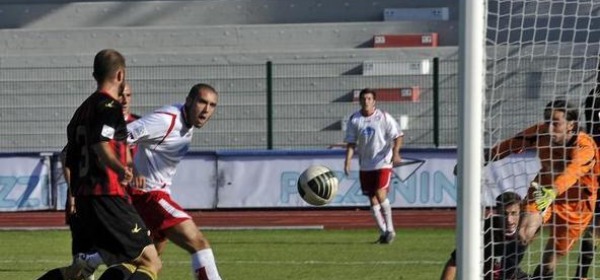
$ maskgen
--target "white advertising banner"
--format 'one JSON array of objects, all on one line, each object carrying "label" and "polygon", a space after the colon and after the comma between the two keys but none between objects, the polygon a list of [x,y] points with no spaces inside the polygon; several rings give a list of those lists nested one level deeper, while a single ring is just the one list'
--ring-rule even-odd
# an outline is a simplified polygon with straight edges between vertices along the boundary
[{"label": "white advertising banner", "polygon": [[49,170],[50,162],[43,157],[39,156],[17,156],[13,157],[0,157],[0,212],[34,210],[43,210],[52,208],[50,196],[51,185],[49,182]]},{"label": "white advertising banner", "polygon": [[[216,189],[217,185],[216,170],[216,157],[214,153],[209,154],[192,154],[184,158],[179,165],[172,183],[171,190],[173,199],[184,208],[189,209],[210,209],[215,207],[216,203]],[[57,189],[57,209],[64,210],[66,201],[67,191],[67,186],[62,175],[62,167],[60,162],[56,162],[56,176],[55,174]]]},{"label": "white advertising banner", "polygon": [[[368,206],[368,199],[361,194],[357,159],[353,163],[353,169],[347,177],[343,171],[343,153],[314,155],[299,155],[266,154],[251,156],[219,156],[220,181],[217,207],[225,208],[248,207],[304,207],[309,206],[299,197],[297,189],[297,180],[302,171],[312,164],[319,164],[327,166],[335,172],[340,181],[339,189],[336,197],[328,206],[338,207],[357,206]],[[457,196],[456,180],[453,171],[456,161],[456,153],[433,151],[424,152],[403,152],[403,165],[394,168],[388,198],[394,207],[455,207]],[[537,160],[530,155],[521,155],[490,164],[484,170],[485,180],[481,190],[483,203],[489,205],[493,204],[495,196],[504,191],[509,190],[524,194],[530,181],[539,168]]]},{"label": "white advertising banner", "polygon": [[[308,206],[298,195],[297,184],[298,177],[302,171],[312,164],[320,164],[330,167],[336,174],[338,178],[343,178],[338,170],[342,170],[343,158],[335,155],[304,156],[280,154],[276,155],[263,154],[261,155],[240,157],[236,155],[219,157],[219,170],[221,174],[219,187],[217,207],[224,208],[247,207],[291,207]],[[344,187],[338,193],[339,198],[344,191]],[[347,185],[345,181],[341,179],[341,186]],[[335,202],[331,205],[336,205],[340,202]]]},{"label": "white advertising banner", "polygon": [[[321,151],[259,151],[203,153],[192,153],[184,158],[179,166],[171,188],[173,198],[186,209],[301,207],[311,207],[300,198],[297,188],[297,181],[301,173],[311,165],[318,164],[327,166],[334,171],[339,180],[339,190],[332,202],[324,207],[343,207],[368,206],[368,200],[361,192],[359,180],[358,161],[354,160],[350,174],[346,176],[343,171],[344,151],[325,150]],[[407,150],[402,152],[403,164],[393,169],[388,197],[394,208],[443,207],[455,207],[457,199],[456,179],[453,172],[456,161],[456,150]],[[53,175],[49,176],[49,164],[45,157],[14,156],[0,157],[0,212],[53,209],[64,209],[66,194],[66,184],[62,175],[60,163],[55,158]],[[539,162],[533,152],[514,156],[490,164],[484,168],[484,182],[480,188],[484,205],[492,205],[496,196],[504,191],[511,190],[525,196],[530,182],[539,170]],[[51,176],[53,183],[48,183]],[[56,191],[52,191],[52,184]]]},{"label": "white advertising banner", "polygon": [[173,199],[185,209],[208,209],[215,208],[217,195],[217,162],[215,154],[211,155],[194,155],[186,156],[179,165],[171,186],[172,194]]},{"label": "white advertising banner", "polygon": [[518,193],[524,198],[530,185],[530,182],[534,179],[541,167],[535,152],[529,152],[519,155],[514,155],[499,161],[491,163],[484,168],[484,185],[482,191],[482,201],[487,205],[493,205],[496,197],[504,191],[512,191]]}]

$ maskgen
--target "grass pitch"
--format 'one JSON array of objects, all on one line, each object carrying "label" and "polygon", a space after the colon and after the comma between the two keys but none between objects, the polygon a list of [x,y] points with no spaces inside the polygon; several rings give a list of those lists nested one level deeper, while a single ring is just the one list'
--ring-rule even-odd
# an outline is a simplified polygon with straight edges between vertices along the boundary
[{"label": "grass pitch", "polygon": [[[371,279],[433,279],[437,278],[447,257],[454,245],[453,231],[435,229],[409,230],[399,229],[395,243],[388,245],[372,244],[378,237],[376,230],[236,230],[232,231],[214,230],[204,231],[212,245],[218,266],[223,279],[260,279],[264,280],[299,279],[354,279],[358,280]],[[35,279],[40,276],[47,270],[70,263],[70,235],[67,230],[59,231],[0,231],[0,279],[27,280]],[[162,256],[163,268],[159,278],[176,280],[185,279],[192,279],[189,255],[181,249],[170,243]]]},{"label": "grass pitch", "polygon": [[[438,279],[444,264],[455,245],[454,231],[447,229],[399,229],[395,243],[388,245],[372,244],[378,236],[374,229],[368,230],[212,230],[204,231],[212,245],[221,275],[225,280],[250,279],[270,280],[325,279],[331,280],[400,279],[423,280]],[[65,230],[41,231],[0,231],[0,279],[25,280],[36,279],[49,269],[70,263],[70,232]],[[179,280],[192,279],[189,255],[173,244],[168,244],[162,257],[164,264],[159,279]],[[573,275],[577,256],[576,251],[560,264],[556,279],[570,279]],[[538,238],[537,243],[530,248],[534,253],[529,254],[522,263],[525,270],[532,271],[539,260],[539,254],[534,252],[540,249],[543,238]],[[105,267],[101,265],[97,278]]]}]

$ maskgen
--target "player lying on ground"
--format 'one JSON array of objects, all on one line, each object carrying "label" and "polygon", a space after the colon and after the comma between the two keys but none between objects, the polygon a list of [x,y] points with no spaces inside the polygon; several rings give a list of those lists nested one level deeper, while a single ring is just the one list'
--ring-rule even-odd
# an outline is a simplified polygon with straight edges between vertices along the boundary
[{"label": "player lying on ground", "polygon": [[[517,193],[511,192],[504,192],[496,198],[496,204],[493,213],[484,220],[484,254],[483,279],[488,280],[515,279],[528,279],[528,275],[517,267],[523,258],[525,247],[517,238],[517,231],[521,213],[521,198]],[[452,280],[456,279],[456,249],[451,254],[450,258],[446,263],[441,278],[443,280]]]}]

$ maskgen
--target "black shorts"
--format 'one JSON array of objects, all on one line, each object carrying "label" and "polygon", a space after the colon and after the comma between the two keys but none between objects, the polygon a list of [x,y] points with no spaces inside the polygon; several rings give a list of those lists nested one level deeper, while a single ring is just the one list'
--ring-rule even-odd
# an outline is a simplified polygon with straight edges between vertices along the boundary
[{"label": "black shorts", "polygon": [[79,217],[77,214],[73,215],[69,214],[70,205],[68,198],[65,207],[65,214],[66,224],[68,224],[71,232],[71,252],[73,256],[79,253],[90,253],[94,250],[93,245],[93,241],[83,232],[83,228]]},{"label": "black shorts", "polygon": [[94,251],[93,241],[84,231],[80,217],[76,214],[77,215],[71,215],[68,219],[68,223],[70,228],[71,234],[71,245],[72,255],[75,255],[79,253],[89,253]]},{"label": "black shorts", "polygon": [[76,208],[83,230],[80,231],[93,241],[94,249],[98,251],[106,265],[111,265],[124,262],[130,262],[141,255],[145,247],[152,244],[149,231],[132,205],[124,198],[116,196],[82,196],[77,198]]}]

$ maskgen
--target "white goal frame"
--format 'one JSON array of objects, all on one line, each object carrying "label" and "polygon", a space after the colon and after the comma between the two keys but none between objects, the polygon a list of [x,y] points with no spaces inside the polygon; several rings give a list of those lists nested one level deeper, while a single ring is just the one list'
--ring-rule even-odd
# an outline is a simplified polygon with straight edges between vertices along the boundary
[{"label": "white goal frame", "polygon": [[470,280],[482,279],[482,269],[472,269],[482,267],[483,256],[482,249],[481,196],[483,148],[483,111],[485,99],[485,46],[486,18],[487,12],[486,1],[478,0],[461,0],[459,18],[459,110],[458,119],[459,129],[458,151],[457,206],[457,279]]}]

